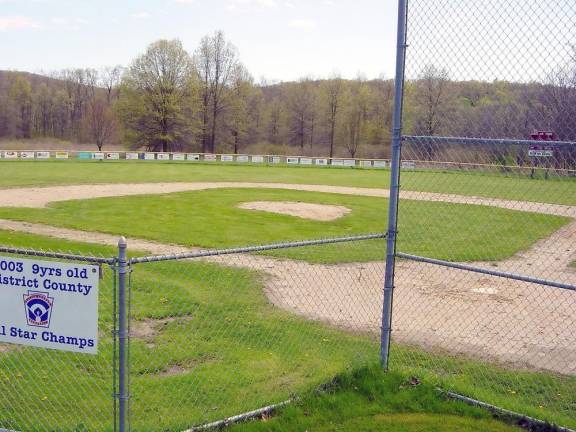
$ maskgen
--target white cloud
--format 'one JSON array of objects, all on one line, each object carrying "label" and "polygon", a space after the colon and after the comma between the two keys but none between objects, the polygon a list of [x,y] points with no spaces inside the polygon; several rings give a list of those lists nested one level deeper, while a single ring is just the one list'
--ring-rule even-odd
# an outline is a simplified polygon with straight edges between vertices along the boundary
[{"label": "white cloud", "polygon": [[0,16],[0,31],[18,30],[37,29],[42,27],[38,22],[29,17],[21,16]]},{"label": "white cloud", "polygon": [[277,0],[228,0],[226,7],[227,10],[232,11],[245,11],[257,9],[270,8],[274,8],[278,6]]},{"label": "white cloud", "polygon": [[147,19],[151,17],[150,13],[145,11],[140,11],[142,12],[137,12],[132,14],[131,17],[137,19]]},{"label": "white cloud", "polygon": [[175,3],[184,4],[193,4],[197,1],[195,0],[174,0]]},{"label": "white cloud", "polygon": [[293,28],[297,28],[305,30],[313,30],[317,28],[317,24],[314,20],[306,19],[297,19],[289,22],[289,26]]},{"label": "white cloud", "polygon": [[335,6],[336,4],[334,0],[323,0],[323,4],[326,6]]}]

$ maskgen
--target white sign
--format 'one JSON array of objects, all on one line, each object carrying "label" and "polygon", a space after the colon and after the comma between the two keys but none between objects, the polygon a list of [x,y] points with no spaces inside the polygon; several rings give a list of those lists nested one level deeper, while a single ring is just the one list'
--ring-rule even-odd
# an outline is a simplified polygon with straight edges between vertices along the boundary
[{"label": "white sign", "polygon": [[111,152],[113,153],[106,153],[106,159],[109,160],[119,160],[120,158],[120,154],[116,152]]},{"label": "white sign", "polygon": [[50,157],[50,152],[48,151],[40,151],[36,152],[36,158],[39,159],[49,159]]},{"label": "white sign", "polygon": [[18,158],[18,152],[11,151],[8,151],[4,152],[4,157],[7,159],[14,159]]},{"label": "white sign", "polygon": [[331,163],[332,166],[344,166],[344,161],[342,160],[332,160]]},{"label": "white sign", "polygon": [[555,155],[554,154],[553,150],[529,150],[528,154],[530,158],[531,157],[552,157]]},{"label": "white sign", "polygon": [[154,153],[145,153],[144,155],[144,159],[147,160],[155,160],[156,156]]},{"label": "white sign", "polygon": [[157,155],[157,159],[167,161],[165,160],[170,160],[170,154],[168,153],[158,153]]},{"label": "white sign", "polygon": [[374,168],[386,168],[386,161],[381,161],[375,160],[377,161],[373,161],[373,164]]},{"label": "white sign", "polygon": [[411,161],[403,161],[401,164],[401,168],[406,169],[415,169],[416,167],[416,166],[415,162]]},{"label": "white sign", "polygon": [[207,161],[216,161],[216,155],[214,154],[205,154],[204,156],[204,160]]},{"label": "white sign", "polygon": [[313,162],[311,158],[300,158],[300,164],[303,165],[312,165],[312,161]]},{"label": "white sign", "polygon": [[240,155],[236,157],[236,161],[240,163],[244,163],[249,162],[249,157],[246,155]]},{"label": "white sign", "polygon": [[373,162],[372,161],[364,160],[362,161],[360,161],[360,166],[365,168],[369,168],[373,166]]},{"label": "white sign", "polygon": [[295,157],[287,157],[286,161],[288,165],[289,164],[298,164],[299,162],[299,158]]},{"label": "white sign", "polygon": [[184,161],[185,159],[185,154],[181,153],[174,153],[172,156],[172,160],[179,161]]},{"label": "white sign", "polygon": [[68,152],[56,152],[55,154],[55,158],[58,159],[68,159],[69,155]]},{"label": "white sign", "polygon": [[34,159],[35,157],[35,153],[32,151],[24,151],[20,153],[20,157],[23,159]]},{"label": "white sign", "polygon": [[198,161],[200,160],[200,155],[198,154],[187,154],[187,160]]},{"label": "white sign", "polygon": [[91,354],[97,354],[98,332],[98,298],[99,268],[95,265],[76,264],[34,260],[0,256],[0,342]]},{"label": "white sign", "polygon": [[345,160],[343,161],[343,165],[349,167],[355,167],[356,165],[356,164],[355,160],[349,159],[350,160]]},{"label": "white sign", "polygon": [[125,155],[126,160],[138,160],[139,158],[139,153],[135,152],[127,152]]},{"label": "white sign", "polygon": [[315,159],[315,164],[319,166],[324,166],[328,165],[328,160],[326,159]]},{"label": "white sign", "polygon": [[105,154],[102,152],[94,152],[91,157],[92,159],[97,160],[104,160],[105,158]]},{"label": "white sign", "polygon": [[264,161],[264,157],[262,156],[252,156],[251,159],[252,163],[263,163]]},{"label": "white sign", "polygon": [[281,158],[278,156],[272,156],[271,161],[271,163],[276,164],[282,163],[281,162]]},{"label": "white sign", "polygon": [[221,155],[220,158],[221,161],[224,162],[233,162],[234,160],[234,156],[232,155]]}]

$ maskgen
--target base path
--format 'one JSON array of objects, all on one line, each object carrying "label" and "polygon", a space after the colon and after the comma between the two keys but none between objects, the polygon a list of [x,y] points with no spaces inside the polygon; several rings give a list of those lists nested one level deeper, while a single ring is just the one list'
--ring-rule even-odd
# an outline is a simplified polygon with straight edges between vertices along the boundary
[{"label": "base path", "polygon": [[[20,207],[41,208],[56,202],[96,198],[170,193],[224,188],[279,189],[386,198],[389,194],[389,189],[367,188],[321,185],[271,183],[220,182],[216,183],[152,183],[118,184],[76,185],[45,187],[36,187],[5,189],[0,189],[0,207]],[[571,217],[576,219],[576,206],[488,198],[450,194],[410,191],[402,191],[400,197],[404,199],[482,205],[517,210]]]},{"label": "base path", "polygon": [[[441,350],[533,369],[545,369],[568,374],[576,374],[575,292],[515,281],[421,263],[400,260],[397,265],[394,304],[393,336],[395,340],[433,350]],[[379,334],[384,266],[382,262],[324,265],[252,255],[231,255],[212,258],[208,260],[230,266],[246,267],[264,272],[265,293],[271,303],[288,311],[350,330]],[[293,185],[250,183],[235,183],[197,184],[178,183],[174,184],[64,186],[60,187],[0,190],[0,205],[39,207],[58,201],[110,196],[163,193],[224,187],[274,188],[385,197],[388,190],[309,185]],[[576,220],[566,225],[551,236],[536,243],[529,249],[499,263],[474,263],[479,266],[555,280],[576,285],[576,271],[568,265],[576,259]],[[404,198],[474,204],[576,217],[576,208],[568,206],[405,191]],[[110,245],[116,245],[117,236],[0,219],[0,228],[78,241]],[[191,249],[182,246],[158,243],[139,239],[129,239],[130,248],[156,254],[182,253]],[[362,247],[356,243],[345,247]]]}]

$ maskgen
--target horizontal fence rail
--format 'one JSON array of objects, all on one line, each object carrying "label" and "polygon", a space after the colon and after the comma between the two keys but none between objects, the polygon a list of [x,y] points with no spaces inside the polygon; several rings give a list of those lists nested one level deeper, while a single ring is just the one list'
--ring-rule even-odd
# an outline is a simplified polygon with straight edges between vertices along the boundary
[{"label": "horizontal fence rail", "polygon": [[137,257],[130,259],[130,264],[187,259],[246,253],[262,252],[266,251],[323,245],[349,242],[376,239],[383,239],[387,237],[385,233],[376,234],[372,234],[335,238],[281,243],[266,245],[225,249],[219,250],[209,250],[167,255],[157,255],[142,257]]}]

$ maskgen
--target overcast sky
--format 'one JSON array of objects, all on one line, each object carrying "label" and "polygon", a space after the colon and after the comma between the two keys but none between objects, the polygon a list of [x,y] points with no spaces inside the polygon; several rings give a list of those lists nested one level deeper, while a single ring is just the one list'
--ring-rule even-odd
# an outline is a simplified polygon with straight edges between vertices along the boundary
[{"label": "overcast sky", "polygon": [[336,72],[351,79],[361,73],[370,79],[383,75],[391,78],[394,70],[396,1],[388,0],[0,0],[0,69],[21,70],[33,72],[48,71],[71,67],[98,67],[118,64],[127,65],[152,42],[161,38],[179,38],[191,54],[203,35],[222,29],[239,50],[241,59],[258,81],[262,76],[270,80],[293,80],[303,76],[326,77]]}]

